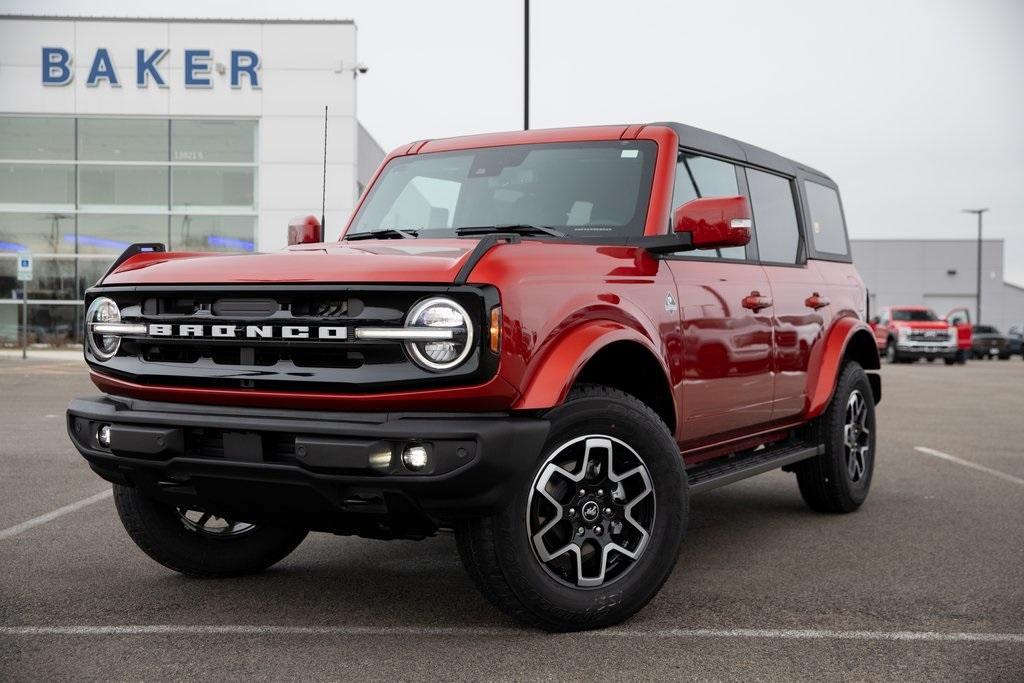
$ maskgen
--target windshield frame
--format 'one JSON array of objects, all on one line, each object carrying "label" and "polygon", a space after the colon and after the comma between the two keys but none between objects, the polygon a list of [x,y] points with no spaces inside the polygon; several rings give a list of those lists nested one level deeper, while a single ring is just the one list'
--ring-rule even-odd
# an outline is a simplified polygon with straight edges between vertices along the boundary
[{"label": "windshield frame", "polygon": [[[525,239],[576,243],[629,244],[648,236],[653,216],[661,213],[656,205],[660,202],[659,182],[664,144],[660,135],[631,138],[593,138],[511,142],[495,145],[484,144],[442,149],[435,151],[411,154],[396,153],[385,160],[359,202],[339,240],[372,231],[355,229],[376,195],[387,175],[396,163],[408,163],[430,156],[462,156],[488,150],[522,147],[547,148],[562,148],[631,146],[644,145],[645,151],[634,212],[628,224],[624,226],[615,226],[619,232],[609,236],[596,232],[569,233],[564,237],[540,234],[520,234]],[[479,238],[481,233],[460,235],[457,230],[467,227],[477,228],[481,226],[455,226],[448,228],[435,228],[415,229],[398,225],[399,229],[414,233],[420,238],[430,239]],[[575,226],[553,225],[545,226],[561,231]],[[501,224],[497,224],[495,232],[500,232]]]}]

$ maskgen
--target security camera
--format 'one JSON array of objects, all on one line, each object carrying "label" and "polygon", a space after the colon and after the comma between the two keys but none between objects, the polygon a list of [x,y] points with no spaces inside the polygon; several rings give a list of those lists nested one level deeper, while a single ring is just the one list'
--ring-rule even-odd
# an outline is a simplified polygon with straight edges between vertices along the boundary
[{"label": "security camera", "polygon": [[356,65],[355,69],[356,69],[357,73],[362,74],[366,74],[370,68],[364,63],[361,62]]}]

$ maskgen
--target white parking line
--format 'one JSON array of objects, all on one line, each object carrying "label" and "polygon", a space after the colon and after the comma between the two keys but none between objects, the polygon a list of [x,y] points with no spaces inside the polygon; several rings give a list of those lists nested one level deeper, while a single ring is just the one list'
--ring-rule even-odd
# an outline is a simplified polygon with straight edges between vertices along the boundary
[{"label": "white parking line", "polygon": [[[496,636],[501,637],[531,635],[530,631],[497,627],[335,626],[214,625],[84,625],[80,626],[0,626],[0,636],[38,636],[61,635],[77,636],[134,635],[174,635],[197,636],[207,635],[332,636],[434,636],[439,637]],[[833,640],[883,641],[1024,643],[1024,633],[935,632],[929,631],[810,630],[794,629],[663,629],[649,630],[605,629],[552,637],[694,639],[699,638],[740,639]]]},{"label": "white parking line", "polygon": [[62,507],[40,516],[30,519],[8,528],[0,530],[0,541],[9,538],[35,527],[110,497],[113,489],[108,489],[90,497]]},{"label": "white parking line", "polygon": [[917,446],[915,450],[922,453],[936,457],[973,469],[989,474],[1009,482],[1024,486],[1024,479],[966,460],[957,457],[937,450],[925,447]]}]

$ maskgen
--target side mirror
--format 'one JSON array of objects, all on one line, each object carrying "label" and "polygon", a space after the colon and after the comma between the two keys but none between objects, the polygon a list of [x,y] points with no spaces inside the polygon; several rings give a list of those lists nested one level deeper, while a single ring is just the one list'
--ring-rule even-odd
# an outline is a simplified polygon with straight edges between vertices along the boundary
[{"label": "side mirror", "polygon": [[751,213],[747,199],[742,196],[696,198],[677,208],[673,215],[673,232],[678,233],[689,233],[693,249],[710,249],[743,246],[749,243],[751,236],[750,229],[752,225]]},{"label": "side mirror", "polygon": [[878,316],[874,316],[870,319],[869,324],[873,326],[880,324],[880,317]]},{"label": "side mirror", "polygon": [[316,243],[322,242],[321,227],[320,222],[314,215],[294,217],[290,222],[288,228],[288,246],[303,244]]}]

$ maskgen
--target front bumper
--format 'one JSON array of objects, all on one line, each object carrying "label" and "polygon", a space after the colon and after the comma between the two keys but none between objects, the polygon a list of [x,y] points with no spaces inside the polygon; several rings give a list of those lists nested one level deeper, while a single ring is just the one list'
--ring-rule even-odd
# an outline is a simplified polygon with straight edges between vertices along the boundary
[{"label": "front bumper", "polygon": [[900,355],[905,358],[955,358],[957,354],[958,348],[956,344],[949,344],[945,342],[940,343],[923,341],[899,340],[896,344],[896,348]]},{"label": "front bumper", "polygon": [[[140,487],[156,499],[254,522],[297,525],[317,530],[377,537],[424,537],[459,518],[492,514],[504,504],[533,467],[547,437],[549,425],[544,418],[495,413],[344,413],[161,403],[109,396],[73,400],[67,410],[67,428],[73,443],[97,473],[111,482]],[[409,444],[423,445],[429,452],[428,464],[421,472],[411,472],[401,463],[401,451]],[[109,448],[100,444],[97,434],[101,426],[110,426]]]}]

